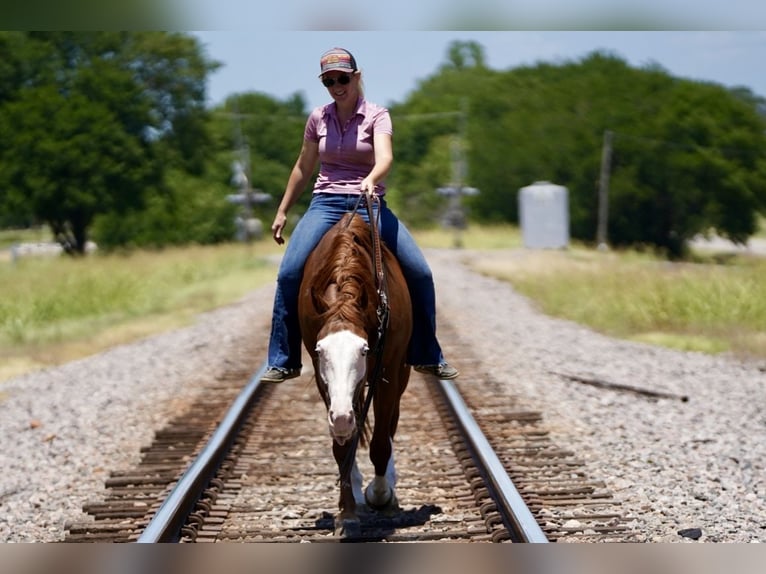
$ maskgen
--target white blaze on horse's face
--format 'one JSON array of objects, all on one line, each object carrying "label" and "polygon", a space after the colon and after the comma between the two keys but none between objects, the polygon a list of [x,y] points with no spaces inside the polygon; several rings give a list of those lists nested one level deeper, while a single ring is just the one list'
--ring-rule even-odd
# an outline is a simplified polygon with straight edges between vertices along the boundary
[{"label": "white blaze on horse's face", "polygon": [[316,348],[319,359],[320,376],[327,386],[329,398],[328,420],[331,434],[336,441],[342,445],[352,436],[356,426],[353,404],[355,392],[358,384],[366,376],[366,357],[368,350],[367,340],[349,331],[338,331],[318,340]]}]

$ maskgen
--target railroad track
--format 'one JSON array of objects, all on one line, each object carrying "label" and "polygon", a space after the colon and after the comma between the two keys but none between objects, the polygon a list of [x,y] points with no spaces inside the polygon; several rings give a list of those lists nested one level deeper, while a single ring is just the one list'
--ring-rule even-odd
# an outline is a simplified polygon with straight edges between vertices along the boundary
[{"label": "railroad track", "polygon": [[[114,474],[107,482],[107,499],[83,506],[90,519],[68,525],[66,541],[162,542],[333,542],[333,514],[337,507],[337,466],[332,457],[324,407],[308,374],[280,385],[259,385],[258,375],[241,366],[226,375],[201,398],[195,408],[159,432],[136,469]],[[552,444],[541,413],[520,409],[505,387],[481,375],[451,326],[442,324],[440,338],[464,373],[456,385],[414,373],[402,401],[395,451],[399,476],[397,491],[402,510],[392,517],[361,511],[362,541],[457,541],[461,542],[550,541],[632,541],[631,520],[601,482],[588,477],[574,454]],[[366,482],[373,473],[364,447],[357,457]],[[234,440],[215,428],[220,425],[239,432]],[[473,435],[480,429],[486,437]]]}]

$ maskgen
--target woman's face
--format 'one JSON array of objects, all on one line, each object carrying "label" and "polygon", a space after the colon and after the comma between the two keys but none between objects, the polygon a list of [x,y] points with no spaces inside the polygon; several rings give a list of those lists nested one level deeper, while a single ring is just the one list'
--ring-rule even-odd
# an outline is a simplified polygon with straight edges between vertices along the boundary
[{"label": "woman's face", "polygon": [[330,71],[322,75],[322,81],[332,98],[339,103],[347,101],[356,101],[358,97],[358,90],[359,74],[355,73],[351,74],[347,72],[337,71]]}]

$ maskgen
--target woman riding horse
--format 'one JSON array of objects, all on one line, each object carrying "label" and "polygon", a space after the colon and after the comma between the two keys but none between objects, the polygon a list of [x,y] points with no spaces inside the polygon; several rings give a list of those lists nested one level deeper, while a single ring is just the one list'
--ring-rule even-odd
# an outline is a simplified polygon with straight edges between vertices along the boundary
[{"label": "woman riding horse", "polygon": [[[346,49],[334,48],[323,54],[320,60],[321,78],[334,102],[312,110],[307,120],[301,151],[289,177],[284,194],[271,227],[273,237],[278,244],[284,244],[283,234],[288,212],[305,188],[319,161],[320,167],[309,208],[294,229],[278,272],[268,356],[268,369],[260,381],[278,383],[299,375],[301,370],[301,337],[298,313],[298,293],[306,259],[323,236],[344,214],[357,208],[360,192],[378,195],[375,217],[379,219],[381,239],[399,261],[411,298],[413,318],[413,332],[410,340],[407,360],[417,370],[445,379],[458,377],[458,371],[445,362],[436,334],[435,292],[432,273],[424,256],[407,229],[386,205],[384,180],[392,165],[392,124],[388,110],[364,99],[363,95],[361,73],[353,56]],[[359,215],[368,222],[366,210],[360,210]]]}]

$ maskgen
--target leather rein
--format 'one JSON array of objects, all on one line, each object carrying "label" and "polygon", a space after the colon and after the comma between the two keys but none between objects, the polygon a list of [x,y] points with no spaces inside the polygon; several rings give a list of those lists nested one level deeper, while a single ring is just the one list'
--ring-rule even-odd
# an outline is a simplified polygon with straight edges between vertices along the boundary
[{"label": "leather rein", "polygon": [[[354,435],[351,446],[344,461],[339,478],[341,484],[349,485],[351,470],[360,438],[375,391],[378,382],[383,379],[382,375],[383,367],[382,362],[386,331],[389,323],[390,310],[388,302],[387,283],[383,263],[383,258],[381,240],[378,230],[381,204],[379,196],[371,193],[362,192],[353,212],[352,217],[356,215],[361,203],[365,202],[368,216],[373,250],[373,268],[378,299],[378,306],[376,312],[378,320],[377,339],[373,350],[376,359],[375,366],[372,376],[368,378],[368,387],[363,408],[357,423],[357,431]],[[378,212],[376,218],[374,210],[375,202],[378,206]]]}]

